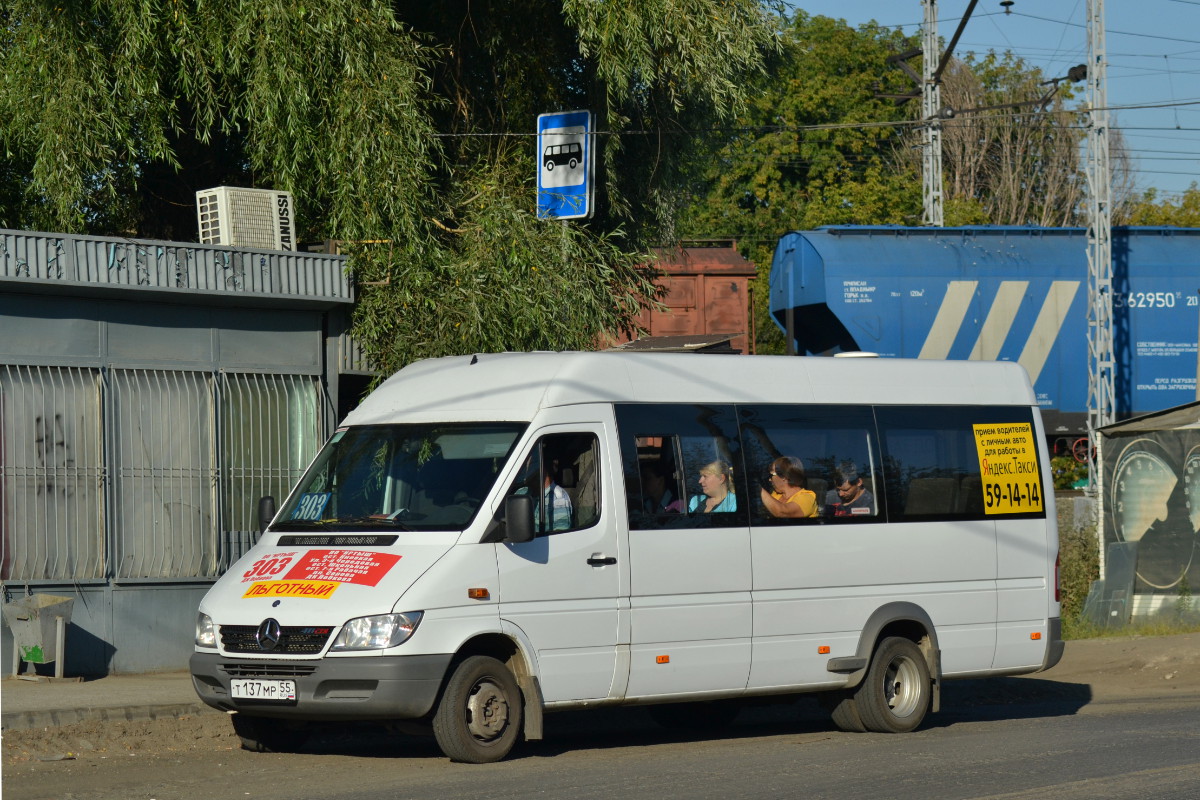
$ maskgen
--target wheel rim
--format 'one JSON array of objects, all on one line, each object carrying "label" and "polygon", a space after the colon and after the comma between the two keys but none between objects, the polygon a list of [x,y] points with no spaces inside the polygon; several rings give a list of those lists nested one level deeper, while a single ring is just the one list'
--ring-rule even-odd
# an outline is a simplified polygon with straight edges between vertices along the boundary
[{"label": "wheel rim", "polygon": [[914,662],[908,657],[897,657],[890,662],[885,673],[884,693],[888,706],[896,717],[907,717],[916,711],[920,705],[923,689],[919,670]]},{"label": "wheel rim", "polygon": [[509,716],[509,705],[503,689],[491,679],[485,677],[475,684],[467,702],[468,730],[475,739],[482,743],[490,743],[501,737],[508,726]]}]

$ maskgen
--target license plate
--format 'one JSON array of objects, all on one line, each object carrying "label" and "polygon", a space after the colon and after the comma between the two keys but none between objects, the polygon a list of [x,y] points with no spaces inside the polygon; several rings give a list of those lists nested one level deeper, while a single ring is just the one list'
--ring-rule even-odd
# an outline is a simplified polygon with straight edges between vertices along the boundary
[{"label": "license plate", "polygon": [[294,680],[231,679],[231,696],[235,699],[284,702],[296,702],[296,685]]}]

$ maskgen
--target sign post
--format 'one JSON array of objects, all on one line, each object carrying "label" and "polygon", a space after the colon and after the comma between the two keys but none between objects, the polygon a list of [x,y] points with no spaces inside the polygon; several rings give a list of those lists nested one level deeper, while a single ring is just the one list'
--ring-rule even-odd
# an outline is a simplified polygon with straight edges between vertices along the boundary
[{"label": "sign post", "polygon": [[539,115],[537,122],[537,163],[538,185],[537,216],[542,219],[571,219],[591,217],[593,212],[594,178],[593,115],[589,110],[576,111]]}]

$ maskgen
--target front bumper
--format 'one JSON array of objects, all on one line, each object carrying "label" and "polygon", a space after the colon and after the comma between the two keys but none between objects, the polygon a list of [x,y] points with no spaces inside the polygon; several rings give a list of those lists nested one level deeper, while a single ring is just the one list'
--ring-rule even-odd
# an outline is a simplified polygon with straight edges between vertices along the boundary
[{"label": "front bumper", "polygon": [[[189,666],[194,686],[202,702],[220,710],[242,712],[256,716],[316,721],[393,720],[417,719],[426,716],[433,708],[452,657],[450,654],[376,657],[326,658],[302,661],[250,659],[197,651],[190,657]],[[272,679],[291,679],[296,681],[297,701],[292,704],[235,699],[230,695],[230,680],[241,677]]]}]

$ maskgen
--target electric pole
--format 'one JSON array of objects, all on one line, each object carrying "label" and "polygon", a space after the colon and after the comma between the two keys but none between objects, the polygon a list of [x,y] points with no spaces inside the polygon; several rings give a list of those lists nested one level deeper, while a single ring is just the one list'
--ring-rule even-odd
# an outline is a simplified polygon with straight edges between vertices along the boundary
[{"label": "electric pole", "polygon": [[1097,429],[1114,421],[1114,379],[1111,220],[1111,179],[1109,155],[1109,130],[1106,91],[1106,51],[1103,0],[1087,0],[1087,25],[1089,56],[1087,71],[1089,111],[1089,123],[1087,139],[1088,229],[1088,262],[1089,272],[1088,295],[1088,432],[1093,456],[1091,484],[1093,490],[1099,483],[1094,455],[1099,445]]},{"label": "electric pole", "polygon": [[942,151],[939,49],[936,0],[923,0],[924,14],[923,36],[922,81],[923,157],[923,224],[927,226],[944,227],[942,180]]}]

